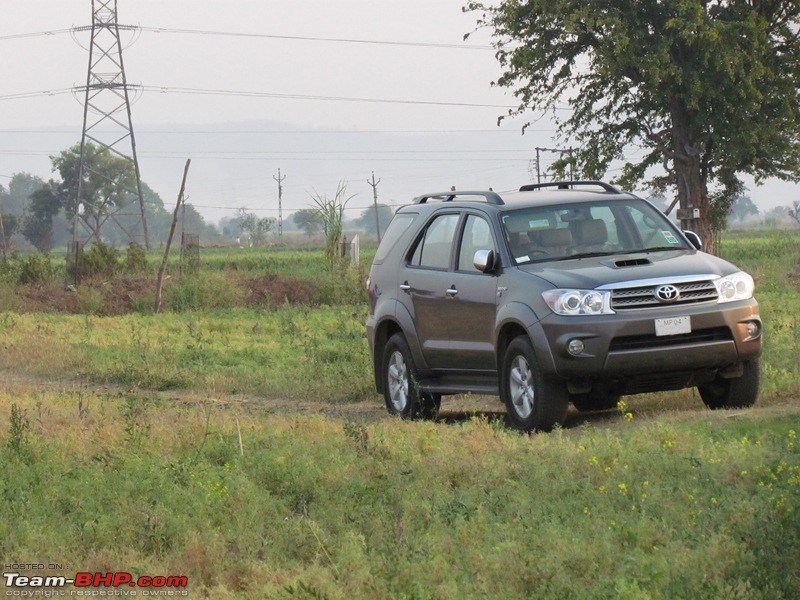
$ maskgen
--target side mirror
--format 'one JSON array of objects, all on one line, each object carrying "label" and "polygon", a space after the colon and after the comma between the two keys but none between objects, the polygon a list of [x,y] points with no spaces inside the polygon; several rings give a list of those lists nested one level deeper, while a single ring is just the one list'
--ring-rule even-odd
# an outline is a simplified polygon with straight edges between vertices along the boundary
[{"label": "side mirror", "polygon": [[699,236],[695,232],[688,230],[684,230],[683,233],[694,247],[698,250],[702,250],[702,242]]},{"label": "side mirror", "polygon": [[487,273],[493,270],[495,262],[495,254],[494,250],[482,249],[476,251],[473,258],[473,264],[477,270],[483,273]]}]

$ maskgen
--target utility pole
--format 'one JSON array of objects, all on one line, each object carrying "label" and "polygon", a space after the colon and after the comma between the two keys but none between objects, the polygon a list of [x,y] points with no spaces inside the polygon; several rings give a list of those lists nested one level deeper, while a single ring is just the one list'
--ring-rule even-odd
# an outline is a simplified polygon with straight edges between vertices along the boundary
[{"label": "utility pole", "polygon": [[377,191],[377,187],[381,180],[379,179],[375,182],[375,175],[373,170],[372,175],[372,181],[367,180],[367,182],[373,189],[375,219],[378,244],[381,242],[381,235],[377,199],[378,198]]},{"label": "utility pole", "polygon": [[[77,245],[79,220],[89,231],[89,240],[98,237],[99,228],[90,226],[87,215],[80,215],[82,181],[90,172],[93,176],[108,179],[104,173],[92,172],[87,160],[87,146],[90,142],[100,149],[129,161],[135,175],[135,189],[123,189],[127,193],[138,198],[138,209],[137,213],[124,212],[129,206],[122,206],[107,215],[132,240],[139,236],[134,231],[140,227],[145,248],[150,248],[147,228],[141,178],[132,121],[129,90],[134,87],[127,84],[122,55],[120,30],[133,30],[137,28],[118,24],[117,15],[117,0],[92,0],[93,21],[91,27],[78,27],[74,31],[91,30],[86,88],[75,88],[85,92],[83,126],[81,141],[79,171],[73,228],[73,247]],[[123,216],[131,216],[138,221],[133,223]],[[122,142],[129,143],[129,149],[122,149]]]},{"label": "utility pole", "polygon": [[7,255],[5,234],[4,229],[2,209],[2,204],[0,201],[0,243],[2,243],[2,247],[3,257],[5,259]]},{"label": "utility pole", "polygon": [[574,172],[573,148],[571,147],[568,149],[536,147],[536,160],[537,184],[541,184],[542,173],[540,159],[540,152],[555,153],[562,157],[565,153],[569,155],[569,161],[570,171],[569,176],[570,180],[574,180],[575,177]]},{"label": "utility pole", "polygon": [[281,171],[279,167],[277,177],[273,176],[273,179],[277,182],[278,186],[278,205],[279,203],[278,211],[279,209],[278,218],[278,227],[279,243],[282,243],[282,182],[286,179],[285,175],[281,177]]}]

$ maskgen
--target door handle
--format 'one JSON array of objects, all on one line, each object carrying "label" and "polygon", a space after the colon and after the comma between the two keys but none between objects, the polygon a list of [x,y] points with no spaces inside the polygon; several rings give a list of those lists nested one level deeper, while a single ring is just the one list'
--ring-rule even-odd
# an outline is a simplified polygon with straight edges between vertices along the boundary
[{"label": "door handle", "polygon": [[404,283],[400,285],[400,290],[404,292],[407,292],[411,290],[411,286],[409,285],[407,281],[404,282]]},{"label": "door handle", "polygon": [[455,287],[451,287],[446,290],[446,295],[451,298],[456,296],[458,292],[458,291]]}]

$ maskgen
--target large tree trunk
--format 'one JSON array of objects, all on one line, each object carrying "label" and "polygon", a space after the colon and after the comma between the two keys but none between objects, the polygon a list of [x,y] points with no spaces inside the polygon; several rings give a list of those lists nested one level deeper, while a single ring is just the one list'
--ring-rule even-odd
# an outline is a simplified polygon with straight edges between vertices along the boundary
[{"label": "large tree trunk", "polygon": [[[695,231],[700,237],[705,251],[715,252],[715,243],[714,234],[711,224],[711,207],[708,196],[706,171],[703,167],[703,149],[699,147],[697,139],[691,132],[693,119],[685,109],[677,109],[672,112],[673,130],[673,146],[672,159],[675,176],[680,209],[679,217],[682,229]],[[699,211],[699,217],[694,217],[695,209]]]}]

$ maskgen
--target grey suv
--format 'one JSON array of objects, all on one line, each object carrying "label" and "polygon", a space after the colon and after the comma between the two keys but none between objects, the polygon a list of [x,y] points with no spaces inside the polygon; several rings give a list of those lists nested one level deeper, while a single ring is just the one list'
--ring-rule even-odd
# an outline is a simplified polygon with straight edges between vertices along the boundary
[{"label": "grey suv", "polygon": [[491,191],[453,192],[424,195],[398,210],[376,253],[367,284],[370,309],[367,330],[377,389],[384,395],[388,411],[408,418],[436,415],[443,395],[469,392],[501,396],[512,426],[522,430],[546,430],[564,421],[570,402],[580,411],[613,408],[622,395],[695,387],[708,408],[751,406],[759,394],[762,329],[752,278],[726,261],[700,251],[700,240],[691,232],[683,232],[649,202],[602,182],[562,182],[522,187],[519,192],[499,194]]}]

